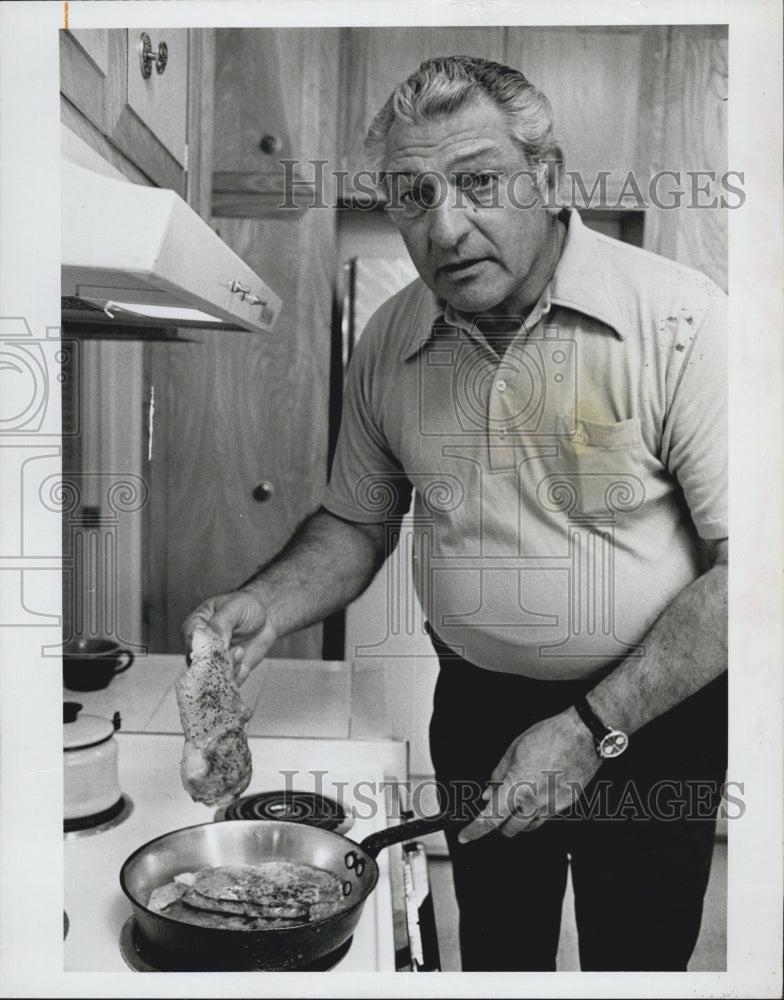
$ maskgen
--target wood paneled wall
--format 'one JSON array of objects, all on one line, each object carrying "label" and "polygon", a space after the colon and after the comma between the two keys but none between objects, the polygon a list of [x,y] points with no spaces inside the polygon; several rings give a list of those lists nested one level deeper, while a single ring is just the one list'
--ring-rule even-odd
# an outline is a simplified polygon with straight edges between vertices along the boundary
[{"label": "wood paneled wall", "polygon": [[[728,44],[726,26],[676,26],[669,29],[666,63],[659,78],[660,97],[657,103],[660,122],[657,127],[662,139],[651,152],[655,170],[672,170],[680,173],[685,194],[682,205],[668,209],[652,206],[646,214],[645,247],[702,271],[727,291],[727,210],[705,206],[725,193],[718,184],[710,184],[710,193],[693,195],[687,171],[712,171],[718,179],[728,170]],[[729,204],[736,204],[739,198],[729,194]],[[707,177],[698,182],[707,186]]]}]

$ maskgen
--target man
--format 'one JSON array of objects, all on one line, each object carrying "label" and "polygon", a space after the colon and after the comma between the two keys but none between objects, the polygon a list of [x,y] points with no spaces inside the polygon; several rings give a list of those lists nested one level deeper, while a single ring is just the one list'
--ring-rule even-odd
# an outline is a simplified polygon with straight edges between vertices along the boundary
[{"label": "man", "polygon": [[304,523],[282,554],[239,592],[207,600],[185,624],[186,636],[202,621],[232,641],[241,680],[277,638],[342,608],[365,588],[387,555],[386,526],[401,517],[415,488],[415,519],[421,530],[416,575],[441,667],[431,725],[431,751],[445,806],[467,820],[448,834],[461,917],[460,936],[464,970],[554,970],[567,865],[571,859],[582,969],[685,969],[698,934],[726,753],[726,478],[722,293],[700,274],[592,233],[558,204],[553,163],[561,160],[546,99],[517,71],[478,59],[453,57],[429,61],[395,91],[370,128],[366,146],[382,173],[391,212],[421,278],[380,307],[358,344],[348,378],[340,438],[323,507]]}]

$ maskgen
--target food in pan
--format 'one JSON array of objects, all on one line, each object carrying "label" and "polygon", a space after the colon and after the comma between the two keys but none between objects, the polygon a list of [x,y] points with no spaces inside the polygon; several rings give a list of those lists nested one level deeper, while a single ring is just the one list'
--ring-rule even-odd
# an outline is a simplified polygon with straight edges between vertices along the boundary
[{"label": "food in pan", "polygon": [[187,922],[224,929],[255,930],[301,924],[329,916],[339,908],[343,897],[341,881],[335,874],[304,863],[272,861],[255,865],[211,866],[194,873],[185,872],[152,891],[147,908]]},{"label": "food in pan", "polygon": [[210,806],[227,805],[247,788],[251,777],[251,756],[244,727],[252,712],[242,701],[235,679],[231,654],[220,637],[205,627],[193,633],[191,663],[176,682],[176,692],[185,744],[181,765],[181,777],[184,786],[194,800]]}]

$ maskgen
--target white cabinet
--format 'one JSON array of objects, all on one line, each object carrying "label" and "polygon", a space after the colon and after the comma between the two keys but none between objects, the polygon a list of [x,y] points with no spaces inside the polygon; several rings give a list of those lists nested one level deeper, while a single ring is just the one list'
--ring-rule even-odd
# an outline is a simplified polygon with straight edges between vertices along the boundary
[{"label": "white cabinet", "polygon": [[187,109],[188,53],[188,29],[159,29],[128,29],[127,34],[127,97],[126,106],[181,166],[185,166]]},{"label": "white cabinet", "polygon": [[[189,75],[189,29],[81,29],[77,31],[60,30],[61,117],[66,124],[98,152],[136,180],[146,179],[157,186],[170,188],[184,196],[187,159],[189,97],[197,107],[200,97],[200,80],[193,74]],[[145,38],[152,59],[142,59]],[[128,165],[136,171],[130,174]]]}]

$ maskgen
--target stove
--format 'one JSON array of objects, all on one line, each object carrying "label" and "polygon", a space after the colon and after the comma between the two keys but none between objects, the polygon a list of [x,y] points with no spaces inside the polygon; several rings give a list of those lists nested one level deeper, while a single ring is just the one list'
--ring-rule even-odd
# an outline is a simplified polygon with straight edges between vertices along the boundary
[{"label": "stove", "polygon": [[[137,972],[172,972],[181,971],[168,957],[158,955],[142,935],[134,917],[130,917],[122,927],[119,945],[121,955],[130,969]],[[339,966],[352,947],[353,937],[328,954],[320,957],[312,962],[297,967],[297,972],[312,972],[329,971]]]},{"label": "stove", "polygon": [[301,823],[344,834],[350,829],[352,822],[340,802],[319,793],[283,788],[244,796],[216,812],[215,821],[267,819]]},{"label": "stove", "polygon": [[133,808],[133,803],[129,796],[121,795],[117,802],[109,808],[99,813],[73,819],[64,819],[63,827],[65,839],[74,839],[93,835],[102,832],[120,824],[129,816]]},{"label": "stove", "polygon": [[[109,826],[88,837],[64,840],[64,906],[69,924],[64,943],[65,971],[102,972],[168,971],[147,951],[132,917],[132,909],[119,884],[119,873],[125,859],[137,848],[160,835],[184,827],[232,818],[225,809],[217,812],[191,800],[180,783],[179,770],[183,741],[182,735],[120,732],[115,737],[118,741],[120,786],[134,807],[119,825]],[[232,806],[243,816],[294,820],[313,819],[319,824],[337,824],[337,833],[350,828],[350,838],[358,842],[370,834],[400,821],[400,815],[389,816],[385,787],[391,774],[400,778],[400,745],[384,741],[325,740],[249,737],[254,774],[249,792]],[[349,946],[325,958],[318,969],[332,968],[339,972],[395,971],[395,909],[393,893],[394,872],[401,849],[395,846],[379,853],[379,882],[367,900]]]}]

